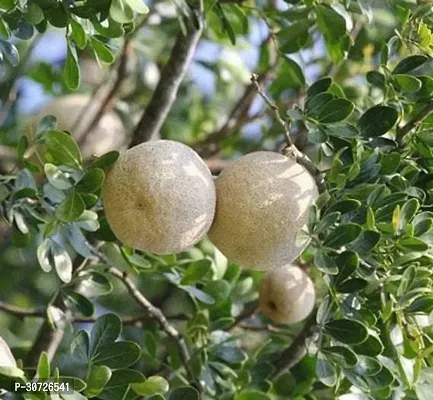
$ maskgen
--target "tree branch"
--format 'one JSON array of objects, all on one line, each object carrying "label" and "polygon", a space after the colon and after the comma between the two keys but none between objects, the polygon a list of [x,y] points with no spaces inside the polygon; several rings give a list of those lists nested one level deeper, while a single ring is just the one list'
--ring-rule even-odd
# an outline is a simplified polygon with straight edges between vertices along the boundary
[{"label": "tree branch", "polygon": [[195,381],[194,377],[189,367],[188,363],[190,359],[190,356],[188,348],[183,338],[180,334],[170,323],[160,309],[151,304],[147,299],[136,287],[134,282],[128,277],[128,273],[120,270],[113,266],[110,260],[101,252],[91,246],[92,253],[100,259],[107,267],[106,271],[121,281],[126,287],[133,298],[147,313],[150,317],[157,321],[166,334],[174,340],[178,348],[183,364],[188,375],[191,380]]},{"label": "tree branch", "polygon": [[[36,307],[32,308],[25,308],[13,305],[6,303],[0,301],[0,310],[20,318],[30,317],[46,319],[47,317],[46,308],[40,308]],[[149,319],[149,315],[141,315],[139,316],[129,316],[121,317],[122,325],[135,325]],[[84,317],[72,316],[70,319],[71,322],[76,323],[93,323],[97,321],[98,317]],[[178,320],[180,321],[188,319],[186,315],[179,314],[171,316],[167,319],[174,320]]]},{"label": "tree branch", "polygon": [[291,345],[281,352],[280,356],[273,362],[274,368],[272,376],[274,378],[276,377],[287,368],[291,368],[299,362],[306,353],[306,347],[305,343],[308,338],[312,335],[312,327],[316,325],[316,319],[317,311],[315,310],[308,318],[300,332],[296,336]]},{"label": "tree branch", "polygon": [[126,37],[123,45],[119,61],[116,72],[116,77],[112,86],[109,92],[105,96],[100,103],[98,109],[90,123],[82,129],[82,132],[77,133],[77,137],[79,137],[78,144],[81,147],[85,142],[89,134],[98,123],[101,118],[114,97],[126,75],[128,58],[130,51],[130,38]]},{"label": "tree branch", "polygon": [[[246,86],[242,95],[235,104],[226,121],[220,129],[207,135],[204,139],[194,144],[193,148],[204,158],[212,156],[218,152],[218,148],[217,143],[230,135],[241,127],[248,118],[248,114],[256,93],[254,84],[252,83]],[[266,71],[259,75],[257,79],[260,83],[264,81],[273,68],[273,66]]]},{"label": "tree branch", "polygon": [[402,127],[397,130],[396,140],[400,145],[406,133],[407,134],[425,119],[433,113],[433,100],[430,100],[414,117],[414,118],[409,121]]},{"label": "tree branch", "polygon": [[287,144],[286,148],[282,151],[289,157],[294,157],[297,162],[306,168],[316,181],[319,190],[323,189],[324,179],[323,175],[313,162],[295,146],[291,137],[287,124],[280,114],[278,108],[266,94],[261,87],[257,75],[253,73],[251,80],[258,94],[262,97],[266,104],[273,112],[278,123],[282,126]]},{"label": "tree branch", "polygon": [[38,308],[24,308],[2,302],[0,302],[0,310],[19,317],[38,317],[45,318],[46,316],[46,309]]},{"label": "tree branch", "polygon": [[[62,341],[64,334],[63,330],[56,329],[48,319],[45,319],[39,330],[34,343],[29,353],[26,358],[26,367],[36,367],[38,363],[41,352],[47,352],[49,361],[53,359]],[[61,296],[59,292],[54,300],[53,305],[59,308],[63,311],[65,311],[65,307],[61,301]]]},{"label": "tree branch", "polygon": [[197,13],[198,26],[194,25],[193,21],[188,21],[186,35],[181,31],[178,35],[169,59],[162,71],[159,82],[145,111],[134,130],[130,147],[147,141],[158,132],[159,132],[169,113],[175,101],[178,90],[186,74],[194,54],[203,30],[203,1],[200,0],[198,9],[191,8],[192,13]]}]

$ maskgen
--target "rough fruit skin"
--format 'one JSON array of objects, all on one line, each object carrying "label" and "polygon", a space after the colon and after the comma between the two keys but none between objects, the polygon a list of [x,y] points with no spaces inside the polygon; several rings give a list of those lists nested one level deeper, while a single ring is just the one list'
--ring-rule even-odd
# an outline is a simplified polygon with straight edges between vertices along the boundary
[{"label": "rough fruit skin", "polygon": [[298,267],[289,265],[269,271],[262,280],[260,284],[259,299],[259,306],[261,311],[275,322],[283,324],[293,324],[304,320],[313,310],[315,303],[315,291],[313,283],[306,273]]},{"label": "rough fruit skin", "polygon": [[205,236],[212,222],[215,210],[216,196],[212,176],[206,165],[192,149],[182,143],[166,140],[160,140],[140,144],[122,153],[115,165],[107,175],[103,189],[102,198],[108,223],[116,236],[123,243],[136,249],[159,254],[177,253],[188,249]]},{"label": "rough fruit skin", "polygon": [[279,153],[267,151],[261,151],[248,154],[235,161],[225,168],[216,181],[217,203],[215,218],[208,237],[220,251],[230,260],[248,268],[263,270],[271,269],[278,265],[286,265],[292,263],[308,245],[308,239],[300,239],[298,233],[307,223],[309,207],[314,204],[318,196],[318,191],[314,180],[304,167]]}]

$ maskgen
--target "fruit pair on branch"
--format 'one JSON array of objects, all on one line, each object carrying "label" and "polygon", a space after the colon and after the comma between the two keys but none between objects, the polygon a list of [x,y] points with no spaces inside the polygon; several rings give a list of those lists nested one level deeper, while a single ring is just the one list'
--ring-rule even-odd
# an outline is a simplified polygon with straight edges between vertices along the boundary
[{"label": "fruit pair on branch", "polygon": [[313,310],[315,298],[313,283],[303,271],[291,265],[310,242],[301,232],[307,222],[309,209],[318,196],[315,180],[307,170],[293,159],[278,153],[261,151],[248,154],[229,164],[214,182],[206,165],[194,151],[186,145],[172,141],[162,140],[140,144],[124,152],[106,177],[102,196],[107,220],[118,239],[125,244],[139,250],[161,254],[177,253],[190,248],[207,234],[216,247],[231,260],[247,268],[269,271],[262,281],[260,293],[260,306],[263,312],[279,323],[293,323],[302,320]]}]

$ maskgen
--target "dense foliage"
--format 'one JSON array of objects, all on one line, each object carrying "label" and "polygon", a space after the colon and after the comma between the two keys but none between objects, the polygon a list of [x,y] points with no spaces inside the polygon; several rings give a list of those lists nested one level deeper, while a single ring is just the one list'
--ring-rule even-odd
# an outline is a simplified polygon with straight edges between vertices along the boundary
[{"label": "dense foliage", "polygon": [[[7,343],[0,342],[0,361],[10,346],[18,364],[0,367],[0,386],[9,390],[14,382],[26,382],[35,376],[74,383],[75,394],[47,395],[40,393],[4,394],[5,398],[56,399],[208,399],[262,400],[271,399],[430,399],[433,392],[433,280],[431,266],[433,262],[433,86],[431,54],[433,50],[433,5],[430,1],[288,0],[283,4],[267,1],[151,2],[147,7],[139,0],[0,0],[0,142],[1,148],[0,203],[0,334]],[[211,97],[190,75],[183,83],[159,136],[190,144],[206,161],[216,175],[226,160],[257,149],[282,150],[287,127],[295,146],[314,162],[321,193],[304,232],[312,241],[297,262],[315,280],[318,309],[304,322],[293,326],[277,325],[257,311],[258,285],[264,273],[244,269],[226,259],[207,239],[185,253],[162,256],[135,251],[117,242],[105,219],[100,197],[105,175],[118,158],[118,148],[86,160],[72,132],[58,130],[55,115],[40,116],[32,136],[21,134],[28,121],[19,112],[21,77],[39,83],[47,95],[62,96],[77,90],[103,99],[98,114],[114,108],[124,123],[125,147],[137,138],[134,127],[159,84],[174,68],[163,70],[165,64],[175,65],[176,55],[169,57],[175,39],[180,42],[204,22],[202,42],[219,51],[218,57],[195,58],[193,66],[214,83]],[[31,60],[31,51],[54,28],[66,38],[65,59],[59,64]],[[236,53],[255,46],[258,64],[250,67]],[[96,78],[86,76],[85,63],[94,58],[100,63]],[[249,45],[249,33],[265,30],[265,37]]]}]

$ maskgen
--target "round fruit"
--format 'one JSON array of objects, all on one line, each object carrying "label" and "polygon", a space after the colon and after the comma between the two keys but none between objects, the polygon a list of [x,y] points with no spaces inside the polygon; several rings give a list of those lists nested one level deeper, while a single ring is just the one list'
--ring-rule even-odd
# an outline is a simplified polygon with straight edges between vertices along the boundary
[{"label": "round fruit", "polygon": [[[60,97],[56,99],[39,112],[24,129],[23,133],[30,138],[34,138],[37,130],[37,125],[41,118],[46,115],[54,115],[57,119],[57,129],[70,131],[75,140],[80,143],[81,151],[84,159],[88,159],[93,154],[99,156],[111,150],[117,150],[123,146],[125,141],[124,127],[120,119],[115,112],[111,111],[105,112],[98,122],[87,135],[84,130],[91,122],[98,111],[101,105],[100,101],[91,98],[91,96],[86,94],[75,94]],[[33,147],[33,151],[38,151],[40,155],[44,153],[43,149],[39,148]]]},{"label": "round fruit", "polygon": [[216,181],[217,205],[215,218],[208,237],[228,259],[249,268],[265,270],[272,269],[276,265],[285,265],[293,262],[307,246],[309,238],[301,237],[299,232],[307,223],[309,206],[313,205],[318,196],[318,191],[314,180],[305,168],[293,160],[275,152],[261,151],[246,155],[235,161],[225,168]]},{"label": "round fruit", "polygon": [[216,196],[212,176],[206,165],[192,149],[182,143],[166,140],[160,140],[140,144],[123,153],[107,176],[104,185],[102,198],[108,223],[118,239],[127,245],[140,250],[161,254],[176,253],[190,248],[205,236],[212,222],[215,210]]},{"label": "round fruit", "polygon": [[301,321],[307,317],[313,310],[315,303],[315,291],[313,283],[306,273],[298,267],[289,265],[272,270],[267,273],[260,283],[259,306],[261,311],[275,322],[285,324],[293,324]]}]

